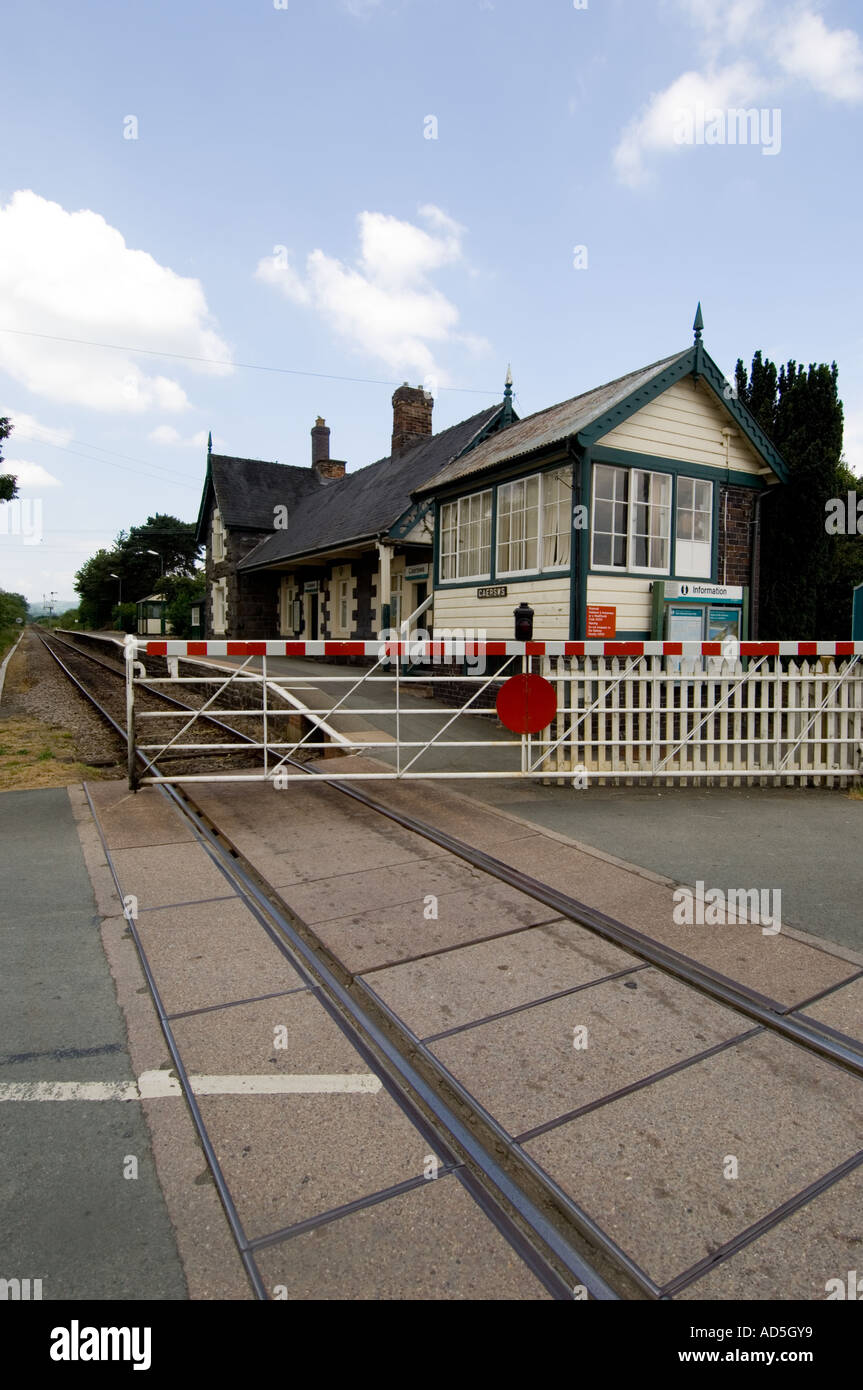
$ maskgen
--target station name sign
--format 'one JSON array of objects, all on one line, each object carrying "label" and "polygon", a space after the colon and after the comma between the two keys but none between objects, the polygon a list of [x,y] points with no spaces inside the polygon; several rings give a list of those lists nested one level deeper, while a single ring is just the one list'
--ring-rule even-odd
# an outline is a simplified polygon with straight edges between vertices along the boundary
[{"label": "station name sign", "polygon": [[664,595],[665,599],[690,600],[704,599],[709,600],[723,599],[735,602],[743,602],[743,587],[693,582],[666,582],[664,588]]},{"label": "station name sign", "polygon": [[476,592],[477,599],[501,598],[507,596],[507,585],[489,586],[478,588]]}]

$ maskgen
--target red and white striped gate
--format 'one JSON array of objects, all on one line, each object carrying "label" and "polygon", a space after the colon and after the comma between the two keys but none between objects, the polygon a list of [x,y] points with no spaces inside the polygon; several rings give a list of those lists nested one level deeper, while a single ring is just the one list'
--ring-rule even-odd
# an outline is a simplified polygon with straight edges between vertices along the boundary
[{"label": "red and white striped gate", "polygon": [[[327,779],[507,778],[567,781],[578,787],[607,782],[752,784],[805,782],[843,785],[860,777],[863,764],[863,643],[843,642],[441,641],[181,640],[126,638],[130,773],[135,781],[266,780],[284,783],[308,776],[286,760],[307,750],[313,737],[344,754],[371,754],[381,766],[319,772]],[[158,763],[201,746],[180,741],[202,713],[257,723],[262,770],[164,776]],[[557,712],[540,734],[510,735],[500,727],[491,698],[507,678],[522,670],[541,675],[554,686]],[[214,690],[178,733],[157,743],[141,741],[140,731],[173,715],[141,708],[135,692],[141,686]],[[418,692],[438,694],[449,686],[466,687],[458,708],[415,698]],[[164,657],[169,674],[146,678],[142,661]],[[243,690],[242,708],[218,706],[222,692]],[[340,726],[344,715],[359,716],[371,726],[362,733]],[[210,745],[229,756],[252,746],[245,741]],[[349,659],[370,663],[337,671],[319,662]],[[290,719],[307,726],[301,737],[284,737]],[[131,772],[137,750],[146,758],[146,773]],[[284,661],[299,658],[319,658],[286,670]]]}]

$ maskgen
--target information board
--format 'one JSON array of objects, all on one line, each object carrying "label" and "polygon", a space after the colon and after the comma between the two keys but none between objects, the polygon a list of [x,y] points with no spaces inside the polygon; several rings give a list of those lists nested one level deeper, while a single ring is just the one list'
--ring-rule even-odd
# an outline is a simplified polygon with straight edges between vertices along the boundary
[{"label": "information board", "polygon": [[586,639],[609,640],[614,639],[616,632],[616,606],[588,605],[586,621]]}]

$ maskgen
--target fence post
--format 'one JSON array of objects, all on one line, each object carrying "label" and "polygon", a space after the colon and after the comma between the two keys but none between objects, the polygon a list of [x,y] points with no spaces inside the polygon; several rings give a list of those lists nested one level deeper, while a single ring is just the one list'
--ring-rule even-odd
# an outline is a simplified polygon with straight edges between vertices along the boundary
[{"label": "fence post", "polygon": [[265,781],[268,775],[268,687],[267,656],[265,651],[262,657],[262,698],[263,732],[264,775]]},{"label": "fence post", "polygon": [[133,791],[138,791],[138,777],[136,759],[136,741],[134,695],[134,683],[135,661],[137,642],[134,634],[127,634],[124,640],[124,651],[126,674],[126,714],[127,736],[127,771],[129,788]]}]

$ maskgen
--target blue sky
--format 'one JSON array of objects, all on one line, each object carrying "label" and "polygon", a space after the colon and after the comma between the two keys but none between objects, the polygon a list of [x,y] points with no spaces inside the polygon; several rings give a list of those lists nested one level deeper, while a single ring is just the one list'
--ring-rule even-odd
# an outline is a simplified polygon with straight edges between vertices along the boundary
[{"label": "blue sky", "polygon": [[[565,0],[286,0],[199,0],[61,4],[6,1],[0,117],[0,411],[17,421],[3,469],[18,472],[32,511],[0,529],[0,585],[38,601],[50,590],[71,599],[74,572],[88,555],[155,510],[196,517],[210,428],[218,451],[306,466],[315,416],[328,420],[332,453],[356,469],[389,452],[392,386],[406,379],[433,389],[436,429],[468,416],[499,396],[511,360],[519,413],[532,412],[687,346],[697,299],[703,302],[706,347],[726,373],[759,346],[775,360],[837,360],[847,416],[846,457],[863,473],[863,336],[860,289],[863,26],[857,5],[839,0]],[[735,144],[733,109],[755,113]]]}]

